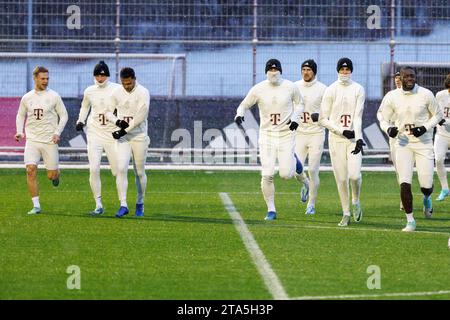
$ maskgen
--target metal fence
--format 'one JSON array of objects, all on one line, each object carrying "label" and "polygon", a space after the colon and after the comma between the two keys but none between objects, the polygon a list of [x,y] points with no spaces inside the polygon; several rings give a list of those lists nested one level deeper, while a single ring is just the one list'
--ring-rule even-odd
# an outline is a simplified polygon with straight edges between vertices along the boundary
[{"label": "metal fence", "polygon": [[[274,56],[282,62],[285,79],[299,80],[301,61],[313,57],[319,64],[318,77],[328,85],[336,79],[335,63],[341,56],[349,56],[355,64],[354,78],[364,86],[370,99],[380,99],[383,91],[382,64],[389,63],[392,74],[395,61],[409,61],[419,63],[448,63],[450,48],[450,5],[448,0],[364,0],[360,1],[328,0],[231,0],[196,0],[173,1],[115,0],[72,1],[62,0],[21,0],[17,1],[0,1],[0,52],[37,52],[104,53],[115,54],[118,60],[121,53],[185,54],[187,59],[186,94],[192,96],[243,96],[252,84],[264,79],[264,62]],[[153,64],[140,68],[139,72],[157,75],[167,71]],[[6,96],[5,92],[0,89],[0,96]],[[148,83],[150,91],[154,83]],[[160,94],[170,96],[169,91]]]}]

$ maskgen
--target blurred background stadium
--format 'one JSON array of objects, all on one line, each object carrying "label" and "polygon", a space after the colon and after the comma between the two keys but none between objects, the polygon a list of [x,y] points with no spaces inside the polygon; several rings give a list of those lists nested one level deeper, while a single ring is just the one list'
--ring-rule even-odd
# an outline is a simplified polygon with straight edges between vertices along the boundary
[{"label": "blurred background stadium", "polygon": [[[130,66],[136,68],[138,81],[149,89],[152,97],[149,119],[150,148],[148,163],[221,164],[256,164],[252,153],[257,147],[257,131],[258,115],[255,107],[247,118],[245,135],[233,123],[236,107],[252,85],[265,79],[264,64],[270,58],[277,58],[282,62],[284,78],[294,81],[299,80],[301,62],[311,57],[318,62],[318,79],[328,85],[336,79],[335,63],[342,55],[351,58],[354,64],[353,78],[364,86],[367,95],[364,116],[364,135],[369,149],[364,159],[365,163],[386,163],[388,159],[386,136],[380,131],[375,114],[383,95],[393,86],[392,75],[401,65],[410,64],[418,69],[418,82],[435,93],[443,88],[443,78],[450,70],[450,6],[447,0],[404,0],[320,1],[304,0],[162,1],[125,0],[59,1],[20,0],[16,1],[0,1],[0,73],[3,80],[0,84],[0,105],[4,120],[0,125],[1,162],[22,162],[22,144],[18,144],[11,138],[15,132],[15,117],[21,96],[33,87],[31,71],[36,65],[46,65],[50,70],[50,87],[61,94],[71,117],[62,136],[62,161],[86,161],[86,136],[75,131],[75,123],[84,89],[92,83],[92,67],[100,60],[105,60],[110,67],[112,81],[118,81],[117,74],[121,67]],[[207,161],[201,156],[206,149],[214,156]],[[226,153],[233,161],[223,160]],[[328,160],[325,152],[324,163]]]}]

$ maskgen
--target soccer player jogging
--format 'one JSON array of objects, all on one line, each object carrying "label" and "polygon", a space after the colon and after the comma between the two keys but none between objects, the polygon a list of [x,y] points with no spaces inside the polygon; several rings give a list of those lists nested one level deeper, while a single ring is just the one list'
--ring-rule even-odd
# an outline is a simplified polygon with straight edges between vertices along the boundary
[{"label": "soccer player jogging", "polygon": [[[308,156],[309,198],[305,214],[315,214],[315,201],[317,197],[318,188],[320,183],[319,174],[320,164],[325,138],[325,131],[323,127],[319,126],[318,121],[320,111],[320,107],[323,95],[327,87],[316,79],[317,69],[317,65],[315,61],[311,59],[303,62],[301,68],[302,80],[295,82],[303,98],[305,106],[300,118],[301,124],[297,130],[295,147],[296,153],[299,158],[300,162],[304,164]],[[306,201],[304,196],[301,201]]]},{"label": "soccer player jogging", "polygon": [[[120,207],[116,214],[116,217],[121,217],[129,213],[127,202],[127,196],[128,178],[127,176],[130,159],[132,156],[137,190],[136,210],[135,212],[136,216],[144,216],[144,201],[147,183],[147,177],[145,171],[145,165],[148,147],[150,141],[147,129],[148,125],[147,120],[149,110],[150,96],[148,90],[141,85],[136,80],[135,71],[131,68],[126,67],[120,70],[120,76],[122,85],[113,92],[112,99],[113,106],[107,114],[107,119],[121,128],[113,132],[112,136],[116,139],[117,161],[116,183],[120,202]],[[117,117],[110,111],[117,108]]]},{"label": "soccer player jogging", "polygon": [[[398,173],[396,169],[395,149],[396,139],[391,137],[389,137],[389,141],[390,155],[392,161],[396,175],[397,180],[398,182]],[[397,88],[393,90],[400,90],[402,86],[400,76],[400,72],[396,72],[394,76],[394,82],[396,87]],[[382,116],[382,114],[383,104],[381,104],[377,112],[377,118],[380,123],[383,121]],[[400,199],[400,210],[404,210],[402,203]],[[395,120],[396,119],[391,118],[391,124],[394,124]]]},{"label": "soccer player jogging", "polygon": [[[33,207],[27,214],[39,214],[41,210],[39,199],[39,191],[37,179],[37,170],[38,164],[42,158],[47,171],[47,176],[55,187],[59,185],[59,163],[58,144],[60,141],[60,136],[68,120],[68,115],[64,104],[58,93],[48,88],[49,78],[49,70],[42,66],[38,66],[33,71],[34,89],[25,94],[21,99],[16,119],[16,132],[15,136],[16,142],[26,137],[26,142],[24,154],[24,160],[26,167],[28,188],[32,198]],[[25,130],[25,136],[23,132],[25,119],[26,119]]]},{"label": "soccer player jogging", "polygon": [[406,227],[401,231],[410,232],[416,230],[416,223],[413,214],[413,198],[411,187],[414,164],[416,164],[419,182],[423,196],[423,211],[426,218],[431,218],[433,212],[431,195],[433,191],[434,157],[433,146],[433,129],[442,119],[442,111],[431,91],[416,84],[416,74],[414,69],[410,67],[403,67],[400,71],[402,83],[402,88],[388,92],[383,99],[382,117],[381,128],[392,138],[396,138],[395,152],[400,188],[400,194],[407,220]]},{"label": "soccer player jogging", "polygon": [[259,109],[260,119],[259,151],[262,168],[261,188],[268,210],[265,220],[273,220],[277,218],[275,203],[275,189],[273,181],[276,161],[278,160],[280,178],[289,179],[295,175],[298,181],[302,183],[304,188],[308,184],[307,179],[303,174],[303,167],[294,154],[295,144],[295,136],[293,132],[298,127],[300,114],[304,108],[303,102],[299,90],[292,82],[281,77],[282,71],[281,63],[276,59],[271,59],[266,62],[265,72],[268,78],[252,87],[237,109],[235,121],[240,126],[244,120],[244,112],[257,103]]},{"label": "soccer player jogging", "polygon": [[[87,145],[90,173],[89,182],[96,204],[96,208],[90,213],[93,215],[100,215],[104,213],[101,194],[101,188],[100,169],[102,154],[105,150],[113,175],[115,175],[116,159],[115,140],[112,136],[112,132],[117,129],[116,125],[107,120],[106,115],[112,104],[112,92],[121,85],[109,81],[110,72],[108,66],[104,61],[100,61],[94,68],[93,74],[94,76],[94,84],[85,89],[83,98],[76,126],[76,131],[81,131],[86,124],[87,126]],[[90,110],[90,115],[87,121],[86,120]],[[128,126],[126,122],[123,123]],[[119,122],[124,120],[118,120]]]},{"label": "soccer player jogging", "polygon": [[341,58],[337,63],[338,80],[331,84],[325,91],[321,105],[321,111],[319,119],[319,123],[329,129],[329,148],[331,161],[339,195],[343,212],[343,216],[338,225],[344,227],[350,225],[350,219],[349,186],[350,184],[352,195],[352,210],[354,221],[359,222],[362,220],[362,210],[360,202],[360,193],[362,181],[361,170],[363,145],[364,147],[362,132],[362,117],[365,100],[365,95],[364,88],[359,84],[351,79],[353,68],[353,62],[348,58]]},{"label": "soccer player jogging", "polygon": [[444,90],[440,91],[436,94],[436,99],[443,113],[443,118],[437,127],[437,130],[434,143],[434,148],[437,174],[441,185],[441,191],[436,200],[441,201],[449,196],[449,190],[445,165],[446,154],[450,144],[450,120],[449,116],[450,110],[450,72],[446,77],[444,82],[445,88]]}]

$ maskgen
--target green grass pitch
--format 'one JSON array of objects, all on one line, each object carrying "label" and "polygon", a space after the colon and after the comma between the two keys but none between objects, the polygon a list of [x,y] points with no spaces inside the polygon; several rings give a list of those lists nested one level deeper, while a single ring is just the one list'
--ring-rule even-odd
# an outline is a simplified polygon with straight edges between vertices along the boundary
[{"label": "green grass pitch", "polygon": [[[102,170],[103,203],[107,212],[101,217],[90,217],[87,213],[95,207],[89,186],[87,170],[63,170],[59,187],[55,189],[46,178],[43,170],[39,172],[42,214],[33,216],[25,214],[32,207],[26,187],[25,170],[4,170],[0,171],[0,299],[273,299],[261,277],[219,196],[220,192],[227,192],[289,297],[359,295],[368,299],[450,299],[450,294],[388,296],[392,293],[438,292],[450,290],[450,250],[447,245],[450,229],[450,199],[434,203],[435,215],[428,221],[422,215],[422,202],[416,178],[413,182],[415,215],[419,232],[406,234],[399,231],[405,226],[405,216],[399,209],[399,194],[394,173],[364,172],[362,190],[363,221],[342,229],[336,227],[342,215],[332,172],[322,172],[315,216],[305,216],[305,205],[299,202],[299,187],[296,181],[275,180],[278,220],[269,222],[263,220],[266,209],[260,190],[259,172],[181,171],[148,171],[148,186],[145,204],[145,218],[136,218],[132,209],[127,217],[120,219],[113,217],[118,205],[115,183],[109,171]],[[80,267],[80,289],[67,289],[67,268],[73,265]],[[379,266],[381,289],[368,289],[367,282],[371,274],[367,270],[370,265]],[[136,195],[133,173],[129,171],[128,204],[133,209]],[[440,185],[436,179],[434,199],[438,193]]]}]

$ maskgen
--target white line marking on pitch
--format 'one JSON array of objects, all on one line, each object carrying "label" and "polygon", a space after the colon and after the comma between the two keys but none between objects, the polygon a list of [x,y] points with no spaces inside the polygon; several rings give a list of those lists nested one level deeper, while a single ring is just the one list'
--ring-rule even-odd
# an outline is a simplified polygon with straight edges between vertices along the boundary
[{"label": "white line marking on pitch", "polygon": [[285,300],[289,299],[287,294],[278,277],[268,262],[252,234],[247,227],[244,221],[234,206],[234,205],[228,194],[223,192],[219,193],[220,197],[234,224],[245,246],[264,281],[264,283],[275,300]]},{"label": "white line marking on pitch", "polygon": [[372,294],[364,294],[342,295],[316,296],[308,296],[296,297],[290,298],[293,300],[313,300],[336,299],[342,299],[363,298],[386,297],[398,297],[402,296],[406,297],[411,296],[422,296],[439,295],[450,294],[450,290],[440,290],[442,291],[426,292],[421,292],[399,293],[394,293]]}]

